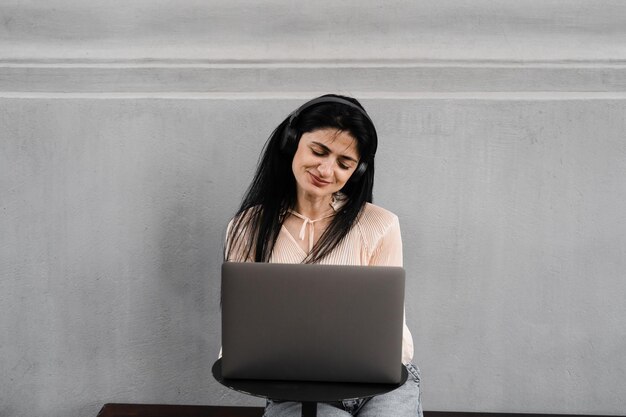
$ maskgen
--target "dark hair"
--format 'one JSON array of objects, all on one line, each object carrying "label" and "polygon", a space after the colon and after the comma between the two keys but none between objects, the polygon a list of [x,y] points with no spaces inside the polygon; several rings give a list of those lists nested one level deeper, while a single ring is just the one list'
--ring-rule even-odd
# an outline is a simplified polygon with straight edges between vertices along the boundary
[{"label": "dark hair", "polygon": [[[377,137],[375,128],[361,104],[354,98],[329,94],[313,100],[319,101],[308,107],[309,101],[292,113],[273,131],[265,145],[257,167],[256,173],[228,230],[224,255],[225,259],[240,261],[268,262],[283,223],[289,210],[294,208],[296,201],[296,183],[292,170],[292,161],[302,134],[325,128],[331,128],[348,133],[356,139],[360,162],[367,163],[365,172],[350,179],[341,190],[347,199],[303,262],[308,263],[317,263],[335,248],[353,226],[365,204],[372,201],[372,193],[374,177],[374,156],[377,146]],[[319,99],[323,97],[339,99],[326,102]],[[286,138],[285,134],[293,135],[293,138]],[[236,259],[230,259],[234,255],[238,255]],[[351,105],[340,101],[348,101]]]}]

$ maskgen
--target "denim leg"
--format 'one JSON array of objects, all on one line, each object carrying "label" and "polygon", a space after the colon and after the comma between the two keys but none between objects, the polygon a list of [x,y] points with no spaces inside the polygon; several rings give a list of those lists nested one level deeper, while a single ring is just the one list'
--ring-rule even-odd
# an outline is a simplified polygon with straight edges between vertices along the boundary
[{"label": "denim leg", "polygon": [[386,416],[395,417],[423,417],[420,389],[420,373],[418,368],[412,364],[405,365],[409,373],[407,381],[403,385],[391,392],[373,397],[367,401],[359,411],[357,417],[382,417]]},{"label": "denim leg", "polygon": [[[269,401],[265,409],[264,417],[301,417],[301,403],[297,402],[277,402]],[[351,417],[351,414],[334,406],[324,403],[318,403],[317,408],[317,417]]]}]

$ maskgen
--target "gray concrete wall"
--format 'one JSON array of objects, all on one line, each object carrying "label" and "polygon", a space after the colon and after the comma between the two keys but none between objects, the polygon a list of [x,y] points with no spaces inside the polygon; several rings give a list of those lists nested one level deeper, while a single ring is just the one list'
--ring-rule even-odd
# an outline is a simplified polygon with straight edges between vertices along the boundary
[{"label": "gray concrete wall", "polygon": [[249,181],[261,147],[275,125],[303,100],[332,90],[360,97],[378,126],[381,144],[377,160],[376,202],[401,216],[407,273],[407,319],[416,340],[416,360],[424,374],[424,406],[428,410],[617,414],[626,412],[626,331],[623,326],[626,265],[626,4],[619,2],[398,2],[382,6],[374,2],[296,6],[286,2],[174,2],[92,3],[55,0],[44,5],[5,1],[0,8],[0,238],[0,416],[94,416],[105,402],[204,404],[262,404],[260,400],[233,393],[214,382],[209,371],[219,349],[218,274],[224,228]]}]

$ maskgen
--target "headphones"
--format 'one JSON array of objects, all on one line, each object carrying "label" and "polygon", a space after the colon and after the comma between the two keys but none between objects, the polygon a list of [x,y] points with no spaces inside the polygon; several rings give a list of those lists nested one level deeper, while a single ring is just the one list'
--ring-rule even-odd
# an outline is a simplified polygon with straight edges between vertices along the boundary
[{"label": "headphones", "polygon": [[[374,141],[371,154],[372,159],[377,147],[377,137],[375,128],[371,119],[364,109],[349,101],[338,97],[327,96],[325,97],[319,97],[307,102],[294,111],[290,116],[282,137],[280,141],[280,150],[284,153],[295,153],[298,143],[298,132],[293,126],[294,122],[304,110],[319,104],[328,103],[337,103],[345,105],[358,110],[371,124],[374,134]],[[366,172],[368,165],[362,156],[360,162],[350,178],[350,181],[356,181]]]}]

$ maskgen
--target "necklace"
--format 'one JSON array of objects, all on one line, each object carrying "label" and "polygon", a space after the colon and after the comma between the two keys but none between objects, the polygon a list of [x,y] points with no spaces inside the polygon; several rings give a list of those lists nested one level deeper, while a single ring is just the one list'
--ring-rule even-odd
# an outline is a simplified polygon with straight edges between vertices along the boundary
[{"label": "necklace", "polygon": [[314,223],[326,219],[335,215],[334,210],[329,214],[313,220],[290,209],[289,212],[295,216],[303,220],[302,226],[301,226],[299,234],[299,239],[304,241],[307,224],[309,227],[308,251],[311,252],[313,247],[314,239]]}]

